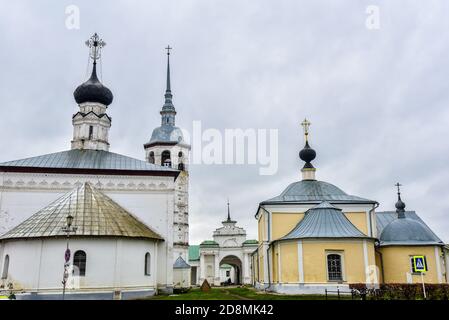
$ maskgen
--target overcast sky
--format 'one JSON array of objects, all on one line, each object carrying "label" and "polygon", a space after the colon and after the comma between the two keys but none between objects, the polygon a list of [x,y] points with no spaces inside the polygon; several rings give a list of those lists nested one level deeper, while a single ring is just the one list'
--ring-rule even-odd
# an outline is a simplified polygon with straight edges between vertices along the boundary
[{"label": "overcast sky", "polygon": [[[84,42],[96,31],[107,43],[102,59],[102,81],[113,91],[114,101],[107,111],[113,119],[110,135],[111,151],[144,160],[143,143],[148,141],[154,128],[160,124],[159,111],[163,103],[166,58],[164,47],[172,45],[172,87],[179,126],[190,129],[194,120],[201,120],[203,128],[279,129],[279,171],[273,176],[260,176],[257,165],[191,165],[190,240],[194,244],[212,236],[212,232],[226,216],[226,198],[230,197],[232,217],[247,230],[249,238],[256,238],[256,221],[254,217],[258,203],[281,193],[289,183],[299,180],[301,164],[297,154],[304,144],[299,124],[306,116],[312,122],[310,141],[317,154],[315,164],[318,179],[333,183],[348,193],[379,201],[381,210],[393,210],[396,199],[394,184],[399,180],[403,185],[403,199],[408,209],[415,210],[444,241],[449,242],[449,34],[449,1],[333,1],[263,0],[95,1],[0,1],[0,162],[70,149],[72,134],[71,116],[78,108],[73,98],[73,90],[86,79],[87,51]],[[66,7],[73,4],[80,9],[80,29],[66,28]],[[380,29],[367,29],[368,5],[378,5]]]}]

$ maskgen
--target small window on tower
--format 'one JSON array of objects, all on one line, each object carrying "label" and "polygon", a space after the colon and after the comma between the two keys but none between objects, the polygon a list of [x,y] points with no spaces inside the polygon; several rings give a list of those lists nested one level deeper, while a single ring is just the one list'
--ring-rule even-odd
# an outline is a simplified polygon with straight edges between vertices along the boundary
[{"label": "small window on tower", "polygon": [[92,139],[93,137],[93,126],[89,126],[89,139]]},{"label": "small window on tower", "polygon": [[152,150],[149,154],[149,162],[153,164],[155,163],[155,158],[154,153]]}]

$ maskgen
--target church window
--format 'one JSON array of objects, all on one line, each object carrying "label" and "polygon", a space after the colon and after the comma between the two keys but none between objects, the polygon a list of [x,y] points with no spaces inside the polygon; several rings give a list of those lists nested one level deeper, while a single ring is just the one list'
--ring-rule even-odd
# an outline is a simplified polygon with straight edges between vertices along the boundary
[{"label": "church window", "polygon": [[151,256],[149,252],[148,251],[145,255],[145,275],[150,275],[151,273]]},{"label": "church window", "polygon": [[2,279],[6,279],[8,277],[9,265],[9,255],[6,255],[4,261],[4,263],[2,273]]},{"label": "church window", "polygon": [[84,251],[80,250],[79,250],[75,252],[73,260],[74,272],[76,271],[74,270],[78,270],[78,275],[81,276],[85,276],[86,272],[86,254]]},{"label": "church window", "polygon": [[155,163],[155,158],[154,153],[152,150],[149,154],[149,162],[153,164]]},{"label": "church window", "polygon": [[171,164],[170,151],[166,150],[162,152],[161,157],[161,164],[162,166],[166,166],[171,167]]},{"label": "church window", "polygon": [[93,137],[93,126],[89,126],[89,139],[92,139]]},{"label": "church window", "polygon": [[183,157],[183,153],[181,151],[178,153],[178,157],[181,158]]},{"label": "church window", "polygon": [[340,254],[328,254],[327,256],[327,260],[328,280],[331,281],[342,281],[343,279],[342,266],[342,258]]}]

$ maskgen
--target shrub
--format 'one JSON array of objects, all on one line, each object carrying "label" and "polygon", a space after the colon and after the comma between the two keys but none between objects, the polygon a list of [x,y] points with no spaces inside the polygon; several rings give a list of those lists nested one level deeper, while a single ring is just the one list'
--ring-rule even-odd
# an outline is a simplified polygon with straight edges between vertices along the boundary
[{"label": "shrub", "polygon": [[[392,283],[384,284],[380,284],[376,287],[367,287],[367,285],[363,283],[355,283],[349,285],[350,289],[357,295],[361,297],[361,299],[384,300],[414,300],[423,299],[424,295],[423,296],[422,284],[415,283],[415,284]],[[432,300],[449,300],[449,284],[425,284],[427,299]]]}]

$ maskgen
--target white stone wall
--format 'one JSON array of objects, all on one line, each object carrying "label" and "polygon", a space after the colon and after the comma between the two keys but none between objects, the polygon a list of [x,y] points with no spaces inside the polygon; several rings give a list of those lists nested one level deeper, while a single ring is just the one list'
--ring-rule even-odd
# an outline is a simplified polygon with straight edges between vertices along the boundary
[{"label": "white stone wall", "polygon": [[[157,251],[161,245],[155,241],[124,238],[70,238],[70,248],[72,253],[71,262],[73,262],[73,255],[78,250],[86,251],[86,276],[71,279],[73,286],[66,292],[80,291],[135,290],[152,289],[156,288],[159,268]],[[66,247],[66,239],[47,238],[45,239],[11,240],[1,242],[0,259],[0,264],[3,268],[4,257],[8,254],[10,260],[8,278],[1,280],[4,285],[12,282],[14,290],[24,290],[28,292],[61,292],[64,266],[64,254]],[[148,251],[151,255],[151,274],[146,276],[144,270],[145,262],[145,255]]]},{"label": "white stone wall", "polygon": [[172,177],[128,176],[81,175],[59,174],[12,173],[0,173],[0,212],[8,216],[8,229],[18,224],[62,195],[74,188],[76,183],[90,182],[111,198],[161,235],[166,240],[159,245],[158,252],[158,283],[160,287],[171,287],[173,283],[173,228],[174,194],[175,185]]},{"label": "white stone wall", "polygon": [[[175,145],[157,145],[145,148],[146,160],[149,161],[149,156],[150,152],[154,152],[155,164],[161,165],[161,154],[165,151],[169,151],[172,164],[172,168],[178,169],[178,164],[182,162],[184,165],[184,171],[181,172],[175,183],[175,206],[173,214],[173,239],[174,243],[173,256],[173,263],[181,255],[185,261],[188,261],[189,224],[189,175],[188,170],[190,146],[182,144],[177,144]],[[182,152],[182,158],[179,157],[179,152]]]},{"label": "white stone wall", "polygon": [[[79,105],[81,113],[85,114],[84,116],[78,113],[72,120],[73,128],[73,132],[72,149],[88,149],[109,151],[109,141],[108,143],[109,130],[111,126],[111,120],[106,114],[106,107],[104,104],[87,102]],[[90,136],[90,127],[92,127],[92,136]]]}]

